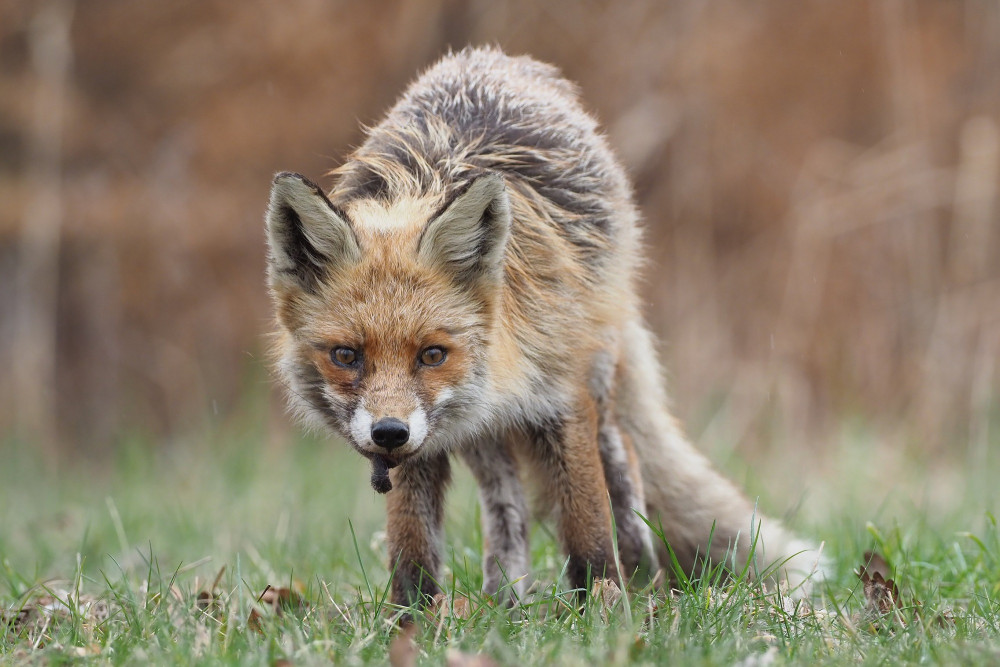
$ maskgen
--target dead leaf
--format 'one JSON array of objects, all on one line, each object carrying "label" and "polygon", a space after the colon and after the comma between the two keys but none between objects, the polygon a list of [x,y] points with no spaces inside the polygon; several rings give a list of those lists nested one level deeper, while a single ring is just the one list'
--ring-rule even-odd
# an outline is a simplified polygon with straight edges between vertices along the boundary
[{"label": "dead leaf", "polygon": [[468,598],[464,596],[455,597],[452,607],[452,614],[457,618],[465,620],[469,619],[472,614],[472,607]]},{"label": "dead leaf", "polygon": [[888,628],[883,622],[890,619],[906,627],[906,620],[901,613],[903,606],[895,581],[889,577],[891,570],[883,557],[875,552],[865,552],[864,557],[865,562],[859,568],[858,575],[862,585],[865,607],[862,617],[854,619],[859,627],[867,627],[873,632],[880,632]]},{"label": "dead leaf", "polygon": [[413,667],[416,663],[417,656],[419,651],[415,641],[415,637],[417,633],[417,626],[413,622],[405,625],[399,633],[393,640],[390,645],[389,652],[389,662],[392,667]]},{"label": "dead leaf", "polygon": [[863,555],[864,562],[859,571],[859,576],[866,572],[872,577],[876,573],[880,573],[883,579],[889,579],[892,573],[892,571],[887,562],[879,553],[872,551],[866,551]]},{"label": "dead leaf", "polygon": [[252,608],[249,615],[247,624],[249,628],[260,634],[263,634],[262,620],[262,615],[258,612],[256,608]]},{"label": "dead leaf", "polygon": [[270,609],[279,619],[287,612],[302,612],[308,607],[299,592],[286,587],[274,587],[267,585],[257,600],[248,617],[248,626],[259,633],[263,633],[262,621],[263,615],[258,609]]},{"label": "dead leaf", "polygon": [[431,604],[428,608],[431,617],[440,621],[448,617],[452,617],[463,620],[471,618],[473,611],[472,605],[468,597],[460,595],[450,598],[445,593],[439,593],[434,596]]},{"label": "dead leaf", "polygon": [[865,561],[862,565],[858,574],[863,587],[866,609],[870,612],[885,615],[889,614],[901,608],[898,589],[893,579],[888,578],[890,570],[884,558],[875,552],[865,552]]},{"label": "dead leaf", "polygon": [[[954,615],[947,609],[938,611],[926,612],[919,600],[914,599],[905,604],[902,600],[895,581],[889,577],[891,569],[883,557],[876,552],[865,552],[864,556],[865,562],[859,570],[859,576],[862,583],[867,611],[871,614],[885,615],[907,609],[911,610],[913,617],[929,619],[944,627],[955,625]],[[897,612],[896,619],[905,626],[906,621]]]},{"label": "dead leaf", "polygon": [[467,653],[453,649],[449,649],[446,653],[446,663],[447,667],[499,667],[499,663],[491,657],[484,654],[473,654]]},{"label": "dead leaf", "polygon": [[27,606],[23,606],[20,608],[0,611],[0,627],[11,630],[16,634],[32,619],[33,613],[33,607]]},{"label": "dead leaf", "polygon": [[299,592],[286,587],[280,587],[276,588],[268,585],[258,599],[259,604],[269,605],[280,618],[287,611],[301,611],[305,609],[306,605]]},{"label": "dead leaf", "polygon": [[195,602],[196,608],[204,612],[216,617],[222,612],[222,604],[219,595],[215,592],[221,580],[226,568],[225,563],[220,569],[210,587],[198,592]]},{"label": "dead leaf", "polygon": [[599,608],[599,612],[603,621],[607,622],[609,614],[614,607],[622,598],[622,592],[617,583],[610,579],[595,579],[593,582],[591,592],[592,597],[596,599]]},{"label": "dead leaf", "polygon": [[[107,602],[92,595],[72,593],[49,583],[38,586],[29,593],[16,608],[0,611],[0,633],[12,632],[25,638],[35,649],[44,646],[52,638],[51,626],[77,619],[86,627],[96,626],[110,617],[111,611]],[[40,596],[40,591],[48,591]]]},{"label": "dead leaf", "polygon": [[196,606],[199,610],[213,613],[219,608],[218,597],[212,593],[203,590],[197,594],[195,602]]},{"label": "dead leaf", "polygon": [[880,572],[875,572],[873,576],[869,577],[866,571],[862,575],[863,590],[867,608],[872,611],[885,615],[890,613],[900,608],[898,589],[893,579],[884,579]]}]

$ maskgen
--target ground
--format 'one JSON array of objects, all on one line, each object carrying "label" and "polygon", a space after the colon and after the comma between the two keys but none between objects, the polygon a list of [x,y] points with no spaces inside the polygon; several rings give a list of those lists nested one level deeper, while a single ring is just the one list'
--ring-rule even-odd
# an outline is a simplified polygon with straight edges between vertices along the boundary
[{"label": "ground", "polygon": [[[167,444],[139,438],[117,445],[112,457],[75,455],[53,464],[15,441],[0,446],[0,614],[0,662],[60,663],[86,658],[108,663],[385,664],[396,633],[386,595],[390,576],[384,557],[384,499],[369,489],[367,465],[340,442],[300,435],[280,443],[253,417],[208,427],[198,436]],[[545,525],[533,531],[534,593],[520,610],[498,610],[481,593],[481,540],[474,486],[461,472],[449,496],[445,590],[437,610],[417,617],[416,634],[393,645],[393,664],[547,664],[681,664],[996,663],[1000,658],[1000,532],[990,511],[994,502],[989,449],[960,463],[878,451],[857,431],[845,434],[836,452],[765,452],[750,462],[720,450],[711,454],[771,511],[797,503],[802,509],[789,520],[801,532],[825,540],[833,575],[809,600],[790,600],[738,576],[725,582],[713,573],[670,590],[641,588],[619,597],[613,582],[579,610],[560,575],[564,562]],[[857,572],[868,550],[882,554],[898,590],[870,584],[867,596]]]}]

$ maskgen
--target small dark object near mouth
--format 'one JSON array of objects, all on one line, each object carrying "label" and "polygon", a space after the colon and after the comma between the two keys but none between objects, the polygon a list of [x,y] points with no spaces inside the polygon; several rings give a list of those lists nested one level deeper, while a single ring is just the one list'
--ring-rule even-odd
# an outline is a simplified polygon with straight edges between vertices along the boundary
[{"label": "small dark object near mouth", "polygon": [[392,488],[392,483],[389,476],[389,466],[384,458],[376,455],[371,458],[372,465],[371,484],[373,489],[380,494],[387,494]]}]

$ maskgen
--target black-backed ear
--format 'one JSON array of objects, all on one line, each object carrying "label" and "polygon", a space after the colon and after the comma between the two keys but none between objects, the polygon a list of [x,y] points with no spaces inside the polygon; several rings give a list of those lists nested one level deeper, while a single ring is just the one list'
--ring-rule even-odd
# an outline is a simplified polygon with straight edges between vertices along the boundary
[{"label": "black-backed ear", "polygon": [[360,248],[346,215],[333,206],[317,185],[300,174],[283,172],[276,175],[273,182],[266,219],[269,254],[269,274],[272,287],[291,281],[307,291],[314,291],[316,285],[326,272],[338,266],[360,261]]},{"label": "black-backed ear", "polygon": [[495,172],[487,172],[471,180],[456,192],[427,224],[421,234],[418,247],[418,259],[427,265],[440,267],[452,273],[460,283],[472,285],[483,280],[498,280],[502,270],[502,263],[511,224],[510,203],[502,175]]}]

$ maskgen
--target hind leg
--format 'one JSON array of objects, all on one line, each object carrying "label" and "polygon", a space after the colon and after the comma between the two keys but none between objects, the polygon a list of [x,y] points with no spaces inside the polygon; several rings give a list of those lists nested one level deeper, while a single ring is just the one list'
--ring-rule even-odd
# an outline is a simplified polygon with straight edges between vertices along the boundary
[{"label": "hind leg", "polygon": [[612,425],[607,427],[600,437],[600,450],[607,488],[612,505],[620,559],[625,577],[636,575],[640,584],[652,577],[657,568],[657,561],[653,547],[651,532],[638,513],[647,514],[642,495],[637,462],[626,435]]},{"label": "hind leg", "polygon": [[650,578],[656,570],[656,559],[650,530],[636,512],[646,515],[641,476],[635,451],[627,434],[618,428],[614,412],[614,392],[615,360],[610,352],[603,351],[595,357],[591,375],[590,390],[595,400],[598,417],[598,443],[605,481],[612,506],[618,545],[619,556],[625,577],[639,574],[641,580]]}]

